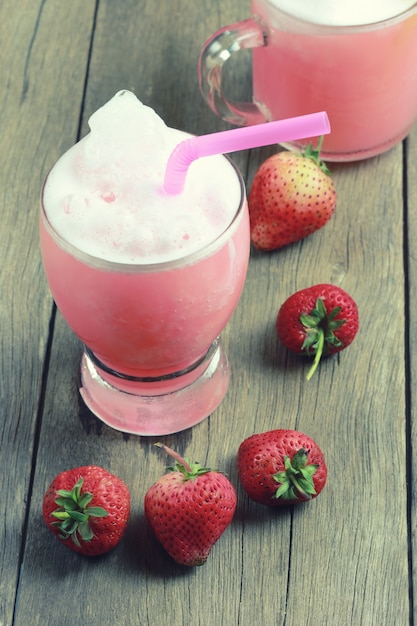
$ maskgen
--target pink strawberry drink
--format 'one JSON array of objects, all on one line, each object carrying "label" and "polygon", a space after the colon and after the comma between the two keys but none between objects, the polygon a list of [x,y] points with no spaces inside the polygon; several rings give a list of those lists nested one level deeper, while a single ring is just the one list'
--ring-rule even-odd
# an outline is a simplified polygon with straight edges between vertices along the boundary
[{"label": "pink strawberry drink", "polygon": [[[332,132],[324,138],[322,156],[325,160],[346,161],[367,158],[387,150],[406,136],[417,118],[417,2],[413,0],[351,0],[347,2],[332,0],[252,0],[252,18],[222,28],[212,35],[203,46],[198,65],[200,89],[207,104],[221,118],[238,125],[249,125],[322,111],[327,111]],[[229,102],[225,96],[222,84],[222,70],[225,60],[243,48],[252,49],[253,65],[253,101],[243,104]],[[312,138],[289,145],[306,145]]]},{"label": "pink strawberry drink", "polygon": [[[272,0],[268,1],[252,0],[253,12],[269,24],[268,46],[253,49],[254,100],[266,103],[274,120],[325,108],[331,121],[332,133],[324,138],[323,154],[330,158],[347,155],[357,158],[389,148],[408,134],[417,116],[417,14],[410,15],[409,19],[386,21],[416,4],[409,0],[353,0],[345,3],[332,0]],[[276,7],[287,13],[276,13]],[[300,25],[300,19],[311,24]],[[372,26],[361,26],[375,22]]]},{"label": "pink strawberry drink", "polygon": [[[105,421],[118,429],[141,434],[162,434],[186,428],[207,416],[223,397],[228,382],[227,363],[217,344],[217,338],[234,311],[244,284],[249,254],[249,231],[247,207],[241,179],[233,165],[223,155],[196,160],[189,168],[184,191],[178,195],[168,195],[161,189],[166,163],[174,147],[186,137],[184,133],[167,127],[153,111],[139,102],[133,94],[124,91],[118,94],[89,119],[91,132],[64,155],[53,168],[44,184],[40,230],[43,261],[48,281],[57,305],[68,324],[86,346],[82,367],[83,397],[92,410]],[[187,399],[184,387],[191,388],[197,386],[193,398]],[[211,385],[201,387],[200,375],[208,377]],[[219,364],[213,367],[213,355]],[[182,397],[175,403],[176,392]]]}]

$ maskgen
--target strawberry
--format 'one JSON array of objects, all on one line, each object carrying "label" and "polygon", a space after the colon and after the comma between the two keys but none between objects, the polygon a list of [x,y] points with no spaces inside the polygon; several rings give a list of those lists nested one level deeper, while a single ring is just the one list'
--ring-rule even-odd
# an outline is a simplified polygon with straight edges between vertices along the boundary
[{"label": "strawberry", "polygon": [[102,554],[114,548],[123,536],[130,513],[130,494],[127,486],[121,479],[101,467],[90,465],[65,471],[56,476],[46,491],[43,501],[43,517],[48,527],[57,538],[67,547],[83,555],[92,556]]},{"label": "strawberry", "polygon": [[339,352],[351,344],[359,328],[359,317],[357,305],[351,296],[345,291],[337,286],[329,284],[320,284],[298,291],[292,295],[283,303],[278,312],[276,323],[277,334],[282,343],[290,350],[298,354],[306,354],[314,357],[314,362],[307,375],[307,380],[311,378],[319,363],[322,356]]},{"label": "strawberry", "polygon": [[169,448],[161,444],[157,444],[176,460],[175,466],[168,468],[169,472],[160,478],[146,493],[144,502],[146,518],[157,539],[173,559],[179,564],[189,566],[202,565],[207,559],[213,545],[221,536],[232,520],[236,507],[236,494],[233,486],[224,474],[204,467],[197,463],[191,464]]},{"label": "strawberry", "polygon": [[260,167],[255,174],[248,198],[250,219],[251,241],[257,249],[267,251],[277,249],[297,241],[322,228],[333,215],[336,204],[336,191],[328,169],[320,159],[321,138],[317,150],[313,150],[310,144],[304,152],[280,152],[267,159]]},{"label": "strawberry", "polygon": [[279,429],[250,436],[240,444],[237,461],[239,478],[245,491],[251,499],[261,504],[271,506],[279,506],[303,502],[316,498],[324,488],[327,478],[327,469],[323,454],[316,442],[307,435],[295,430]]}]

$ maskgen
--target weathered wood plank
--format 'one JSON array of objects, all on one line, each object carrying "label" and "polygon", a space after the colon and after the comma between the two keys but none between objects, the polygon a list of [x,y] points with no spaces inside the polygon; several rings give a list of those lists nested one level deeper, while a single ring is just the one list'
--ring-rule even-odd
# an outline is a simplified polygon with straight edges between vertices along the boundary
[{"label": "weathered wood plank", "polygon": [[[222,25],[231,23],[248,15],[250,1],[238,2],[234,0],[223,3],[209,0],[203,0],[196,3],[192,0],[166,0],[156,3],[149,0],[126,0],[122,3],[116,3],[111,0],[101,0],[98,14],[90,76],[88,84],[83,130],[87,132],[87,117],[120,89],[130,89],[146,104],[152,106],[168,125],[193,133],[207,133],[226,127],[204,104],[199,92],[197,81],[197,61],[200,50],[206,38]],[[231,88],[242,92],[242,83],[249,88],[249,74],[243,77],[231,76]]]},{"label": "weathered wood plank", "polygon": [[[417,414],[416,391],[417,359],[417,257],[416,249],[417,233],[417,130],[415,127],[407,142],[407,206],[406,231],[407,243],[408,279],[409,298],[407,316],[405,320],[409,335],[410,378],[408,389],[410,406],[408,428],[410,441],[410,523],[412,558],[412,589],[414,599],[417,586],[417,565],[416,561],[417,547],[417,493],[415,477],[417,466],[417,453],[416,449],[417,433]],[[413,617],[417,621],[417,606],[414,600]]]},{"label": "weathered wood plank", "polygon": [[[402,224],[398,217],[402,212],[401,145],[388,154],[363,164],[332,167],[340,199],[335,219],[313,239],[307,240],[299,255],[286,269],[298,288],[305,284],[324,281],[339,284],[355,297],[360,310],[361,330],[353,345],[337,359],[327,361],[316,379],[308,385],[287,367],[281,403],[285,407],[294,407],[296,428],[310,433],[320,441],[327,452],[330,480],[326,497],[319,501],[309,515],[303,512],[294,517],[286,624],[331,624],[336,615],[340,624],[408,623],[407,524],[405,466],[399,472],[397,488],[393,494],[391,474],[380,467],[386,458],[398,468],[405,456],[404,362]],[[302,580],[313,581],[306,593],[299,594],[296,589]]]},{"label": "weathered wood plank", "polygon": [[43,368],[52,303],[41,268],[37,231],[40,187],[47,168],[56,156],[76,138],[94,9],[94,2],[77,0],[71,3],[20,0],[19,4],[11,0],[3,0],[0,4],[1,67],[0,72],[0,151],[2,158],[0,177],[2,224],[0,231],[0,283],[1,287],[0,320],[1,337],[0,410],[2,427],[0,431],[0,470],[2,523],[0,527],[0,624],[11,624],[19,570],[25,519],[25,505],[28,501],[32,466],[32,459]]}]

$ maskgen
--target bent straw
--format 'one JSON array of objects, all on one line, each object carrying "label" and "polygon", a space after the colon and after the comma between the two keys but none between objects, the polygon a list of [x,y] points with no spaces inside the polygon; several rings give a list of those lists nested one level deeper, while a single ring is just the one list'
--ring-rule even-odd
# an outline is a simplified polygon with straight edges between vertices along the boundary
[{"label": "bent straw", "polygon": [[321,136],[330,132],[330,125],[326,111],[311,114],[245,127],[199,136],[193,136],[179,143],[172,152],[168,160],[163,185],[164,191],[169,194],[179,194],[183,190],[188,169],[192,162],[201,157],[223,154],[236,151],[291,141],[303,138]]}]

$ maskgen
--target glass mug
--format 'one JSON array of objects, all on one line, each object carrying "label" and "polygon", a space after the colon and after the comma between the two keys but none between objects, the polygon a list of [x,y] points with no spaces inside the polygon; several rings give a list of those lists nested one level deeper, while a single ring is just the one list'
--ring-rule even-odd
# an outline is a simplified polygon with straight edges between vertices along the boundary
[{"label": "glass mug", "polygon": [[[345,25],[328,25],[300,18],[278,8],[278,0],[252,0],[252,18],[221,28],[203,45],[198,64],[199,84],[204,100],[219,117],[230,123],[243,126],[325,110],[329,116],[332,132],[324,138],[322,157],[329,161],[350,161],[368,158],[388,150],[408,134],[417,118],[417,3],[404,0],[395,4],[396,15],[367,24]],[[253,102],[234,103],[225,98],[222,81],[223,64],[240,49],[252,49]],[[304,141],[287,144],[288,148],[303,147],[313,139],[309,138]],[[317,3],[312,3],[317,14]]]},{"label": "glass mug", "polygon": [[[194,165],[191,186],[173,205],[159,190],[159,159],[155,166],[147,147],[136,171],[126,169],[137,155],[125,142],[115,146],[104,165],[89,165],[88,155],[100,154],[101,146],[94,144],[95,129],[90,122],[91,132],[60,158],[46,178],[41,196],[40,239],[44,269],[54,299],[65,320],[84,345],[81,367],[81,396],[92,412],[108,425],[120,431],[143,435],[162,435],[177,432],[193,426],[214,411],[226,394],[230,377],[228,360],[219,337],[235,309],[244,285],[249,257],[249,220],[244,184],[239,171],[226,156],[202,159]],[[128,120],[133,96],[126,91],[115,95],[116,106],[127,106],[120,110],[119,120]],[[163,256],[148,257],[144,253],[153,242],[150,227]],[[163,139],[168,132],[176,143],[187,137],[181,132],[163,127]],[[210,174],[226,183],[216,191],[210,181]],[[151,135],[149,147],[160,151],[160,141]],[[135,129],[127,124],[127,133],[136,141]],[[196,241],[190,249],[187,239]],[[210,227],[217,220],[215,230]]]}]

